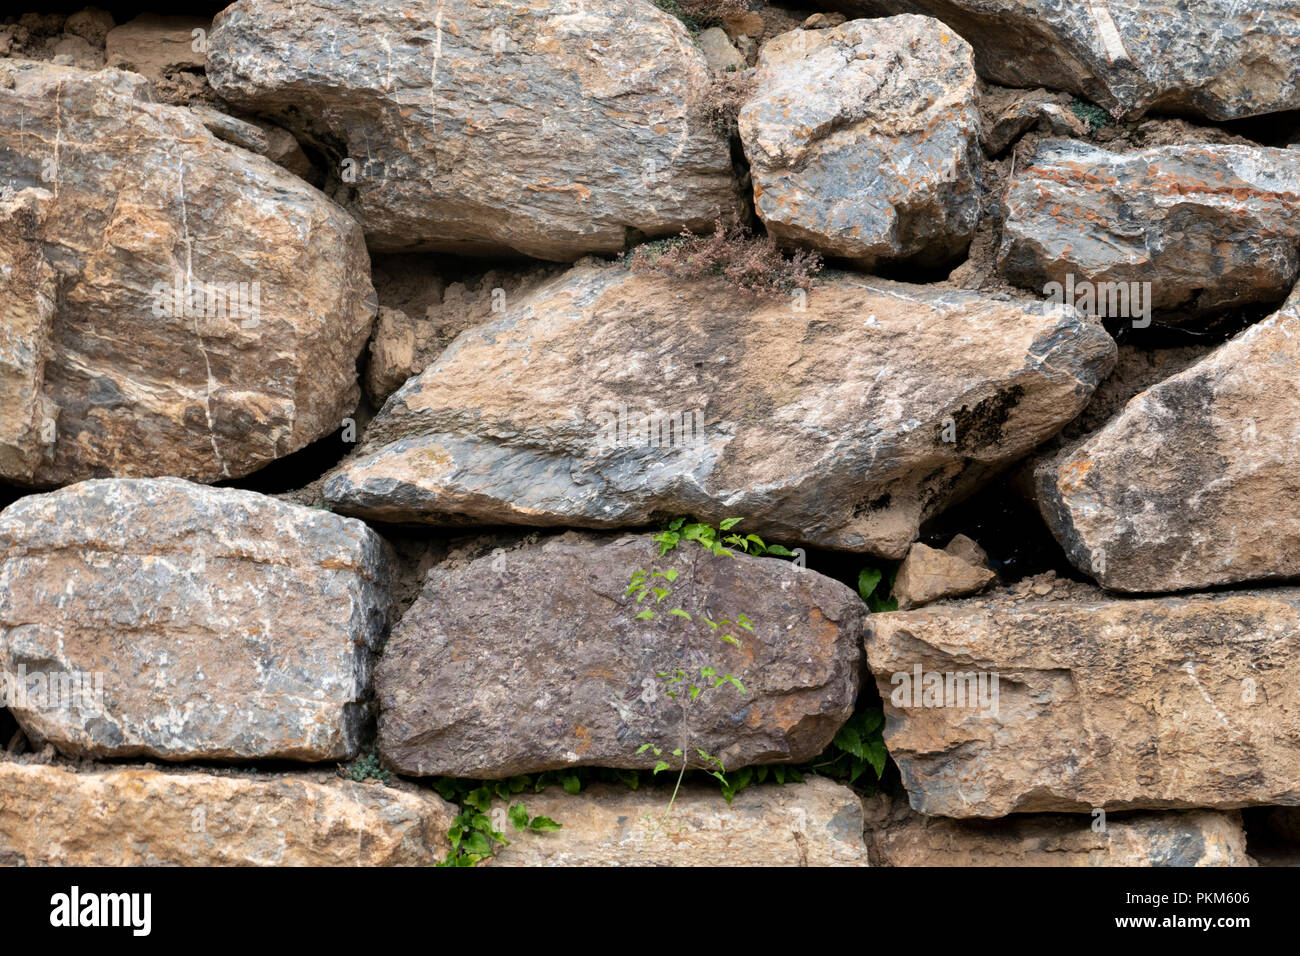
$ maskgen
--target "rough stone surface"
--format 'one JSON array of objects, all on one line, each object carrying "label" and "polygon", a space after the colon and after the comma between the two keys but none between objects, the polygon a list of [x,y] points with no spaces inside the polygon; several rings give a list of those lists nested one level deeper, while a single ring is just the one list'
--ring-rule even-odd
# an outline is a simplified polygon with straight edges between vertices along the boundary
[{"label": "rough stone surface", "polygon": [[1300,497],[1300,471],[1296,461],[1300,438],[1300,295],[1298,291],[1277,314],[1251,327],[1192,366],[1138,394],[1109,424],[1040,465],[1035,473],[1040,509],[1073,564],[1108,588],[1132,592],[1183,590],[1243,581],[1300,577],[1300,518],[1294,504]]},{"label": "rough stone surface", "polygon": [[[808,760],[820,753],[851,714],[859,683],[861,627],[866,608],[854,592],[838,582],[779,559],[717,556],[688,541],[659,560],[659,546],[647,535],[602,540],[572,533],[539,545],[481,558],[458,570],[432,569],[420,596],[394,630],[375,675],[380,708],[379,752],[401,774],[494,778],[581,765],[649,769],[661,758],[639,747],[650,742],[667,755],[680,746],[699,765],[695,747],[717,756],[729,770],[750,764]],[[745,693],[728,684],[710,690],[684,709],[656,676],[681,668],[695,677],[706,666],[740,679]],[[626,596],[630,578],[639,569],[678,572],[663,603]],[[754,623],[752,632],[730,626],[711,631],[702,619],[739,620],[742,613]],[[669,614],[673,606],[683,609],[693,621]],[[655,614],[653,621],[635,619],[645,609]],[[739,639],[738,646],[721,640],[726,633]]]},{"label": "rough stone surface", "polygon": [[1034,473],[1038,466],[1060,452],[1061,448],[1077,444],[1081,439],[1104,426],[1121,411],[1134,396],[1182,371],[1214,351],[1216,344],[1198,341],[1194,344],[1157,348],[1146,348],[1125,344],[1119,345],[1117,363],[1113,372],[1099,384],[1086,408],[1052,439],[1042,445],[1013,469],[1010,479],[1018,492],[1028,499],[1038,501]]},{"label": "rough stone surface", "polygon": [[[242,476],[337,429],[359,400],[355,360],[363,348],[374,316],[367,255],[358,225],[327,198],[266,159],[220,141],[189,110],[152,103],[142,78],[112,70],[93,73],[17,60],[11,66],[16,86],[0,90],[0,154],[4,159],[0,206],[0,243],[7,258],[0,266],[0,312],[22,317],[0,348],[0,388],[22,391],[18,404],[4,408],[24,432],[19,453],[1,454],[4,478],[36,485],[61,484],[87,477],[175,475],[205,481]],[[54,419],[58,427],[31,424]]]},{"label": "rough stone surface", "polygon": [[897,572],[891,593],[897,600],[899,609],[909,609],[946,597],[964,596],[977,592],[996,579],[996,574],[969,551],[963,552],[964,542],[959,543],[955,550],[951,547],[941,550],[917,542],[912,545]]},{"label": "rough stone surface", "polygon": [[84,772],[0,760],[0,866],[427,866],[444,858],[450,848],[446,834],[457,809],[432,793],[407,786],[401,789],[341,780],[321,773],[291,775],[172,773],[137,768]]},{"label": "rough stone surface", "polygon": [[[339,511],[387,521],[451,524],[473,522],[598,528],[636,526],[662,515],[691,514],[709,522],[740,514],[749,530],[788,544],[805,543],[902,558],[923,520],[1053,434],[1077,413],[1114,362],[1114,344],[1100,327],[1072,313],[1045,312],[1040,303],[830,273],[811,290],[804,312],[785,301],[745,303],[720,281],[680,282],[614,265],[588,264],[548,282],[493,322],[465,332],[431,365],[394,395],[367,431],[365,447],[326,480],[326,500]],[[658,448],[637,424],[647,419],[664,428]],[[688,428],[667,429],[669,415],[686,418]]]},{"label": "rough stone surface", "polygon": [[1040,89],[1032,90],[1013,90],[990,86],[981,90],[980,102],[981,118],[981,145],[988,156],[999,156],[1017,139],[1044,119],[1046,107],[1068,105],[1072,98],[1067,94]]},{"label": "rough stone surface", "polygon": [[395,290],[376,274],[375,281],[381,304],[370,346],[365,378],[366,394],[376,409],[411,377],[420,373],[465,329],[484,324],[503,313],[511,302],[535,289],[562,267],[554,265],[543,265],[525,269],[493,269],[478,275],[444,285],[433,275],[426,274],[412,282],[397,278],[395,284],[409,286],[395,294],[402,307],[388,307],[387,300]]},{"label": "rough stone surface", "polygon": [[[1109,599],[1093,588],[1091,597],[1074,595],[1059,600],[1015,599],[1004,593],[903,612],[872,615],[868,620],[868,656],[886,711],[885,743],[900,770],[914,809],[932,816],[1000,817],[1013,812],[1192,808],[1235,809],[1250,805],[1300,805],[1300,693],[1294,656],[1300,631],[1300,589],[1285,589],[1135,600]],[[924,695],[929,674],[986,676],[986,704],[993,674],[999,679],[993,707],[975,706],[953,693]],[[896,675],[915,675],[918,666],[924,680],[909,685]]]},{"label": "rough stone surface", "polygon": [[861,801],[852,790],[821,777],[811,777],[802,784],[752,786],[741,791],[728,806],[715,786],[687,786],[678,796],[670,815],[664,818],[670,792],[662,789],[632,791],[611,785],[597,785],[571,797],[555,787],[527,799],[529,814],[549,816],[563,824],[563,830],[544,833],[506,833],[512,843],[489,862],[492,866],[868,866]]},{"label": "rough stone surface", "polygon": [[1290,150],[1229,145],[1164,146],[1133,153],[1114,153],[1082,142],[1049,140],[1041,144],[1030,165],[1016,175],[1009,190],[999,269],[1015,283],[1039,291],[1049,282],[1064,283],[1071,273],[1077,282],[1150,283],[1152,309],[1180,319],[1247,305],[1277,303],[1287,295],[1300,272],[1300,219],[1294,211],[1300,199],[1300,157]]},{"label": "rough stone surface", "polygon": [[1121,114],[1159,113],[1200,115],[1218,121],[1300,108],[1300,13],[1293,0],[1195,0],[1186,3],[1175,0],[1093,0],[1087,3],[1056,0],[822,0],[827,7],[838,7],[861,17],[908,12],[927,14],[943,20],[974,46],[979,73],[988,80],[1010,87],[1044,87],[1068,90]]},{"label": "rough stone surface", "polygon": [[0,475],[30,475],[40,463],[45,449],[53,442],[56,410],[44,394],[45,356],[55,312],[55,284],[53,267],[42,257],[40,245],[33,237],[34,229],[49,208],[49,194],[27,189],[11,200],[0,199],[0,301],[6,313],[0,327],[0,409]]},{"label": "rough stone surface", "polygon": [[207,76],[218,93],[232,102],[273,117],[341,162],[354,160],[339,197],[364,225],[371,248],[392,251],[420,249],[474,254],[519,253],[560,262],[624,249],[630,229],[654,236],[707,231],[716,219],[733,219],[742,211],[727,141],[687,107],[692,93],[708,85],[709,67],[679,20],[640,0],[426,0],[398,5],[360,6],[346,0],[240,0],[217,17],[210,39]]},{"label": "rough stone surface", "polygon": [[101,48],[105,46],[107,35],[116,25],[112,14],[97,7],[87,7],[68,16],[64,26],[65,32],[81,37],[92,45]]},{"label": "rough stone surface", "polygon": [[[29,694],[9,708],[33,743],[50,742],[64,755],[100,758],[150,756],[166,759],[258,759],[335,760],[353,757],[367,732],[372,655],[384,637],[389,606],[387,546],[362,523],[239,490],[210,488],[176,479],[91,480],[51,493],[24,497],[0,514],[0,677]],[[54,680],[69,677],[82,692],[53,694]],[[98,680],[102,698],[87,689]]]},{"label": "rough stone surface", "polygon": [[906,260],[932,265],[950,260],[965,250],[979,219],[978,163],[980,159],[977,84],[969,46],[942,23],[923,17],[851,21],[833,29],[792,31],[766,44],[760,53],[755,95],[740,108],[739,130],[751,167],[756,211],[777,242],[810,246],[830,256],[849,258],[870,269],[879,263]]},{"label": "rough stone surface", "polygon": [[143,14],[107,32],[105,43],[106,60],[109,67],[132,71],[155,81],[176,70],[204,71],[207,54],[201,49],[195,50],[197,39],[192,32],[197,29],[203,31],[204,42],[212,24],[208,18]]},{"label": "rough stone surface", "polygon": [[1106,817],[1104,830],[1093,829],[1100,820],[1090,815],[1019,815],[996,821],[956,820],[940,817],[927,817],[910,810],[905,802],[884,796],[867,799],[867,838],[873,865],[895,866],[1162,867],[1244,867],[1253,865],[1248,853],[1240,813],[1207,811],[1117,814]]},{"label": "rough stone surface", "polygon": [[697,42],[711,70],[743,69],[746,65],[745,59],[722,28],[712,27],[701,32]]}]

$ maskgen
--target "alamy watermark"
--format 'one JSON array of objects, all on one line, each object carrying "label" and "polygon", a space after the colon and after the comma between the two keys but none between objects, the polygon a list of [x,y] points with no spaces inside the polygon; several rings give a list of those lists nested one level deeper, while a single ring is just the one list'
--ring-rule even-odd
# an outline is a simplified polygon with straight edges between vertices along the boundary
[{"label": "alamy watermark", "polygon": [[595,416],[598,429],[596,440],[599,448],[627,447],[677,448],[697,445],[704,440],[704,417],[702,409],[694,409],[674,412],[658,410],[641,413],[629,410],[627,405],[620,404],[616,410],[599,411]]},{"label": "alamy watermark", "polygon": [[162,281],[155,283],[152,289],[154,300],[152,311],[155,316],[191,318],[241,318],[240,326],[246,329],[257,328],[261,319],[261,293],[260,282],[208,282],[195,280],[178,274],[171,284]]},{"label": "alamy watermark", "polygon": [[104,676],[103,672],[66,671],[34,672],[29,674],[25,664],[19,664],[15,674],[0,671],[0,706],[12,709],[28,711],[74,711],[85,714],[103,714]]},{"label": "alamy watermark", "polygon": [[1147,328],[1151,323],[1151,311],[1152,295],[1150,282],[1093,282],[1089,280],[1076,281],[1075,274],[1066,274],[1064,283],[1053,281],[1046,284],[1043,289],[1050,307],[1071,306],[1081,313],[1098,317],[1131,319],[1133,328]]},{"label": "alamy watermark", "polygon": [[980,717],[997,716],[999,703],[999,674],[981,671],[955,672],[925,671],[918,662],[911,671],[894,672],[891,676],[891,684],[895,686],[890,695],[891,704],[899,708],[968,708],[980,710]]}]

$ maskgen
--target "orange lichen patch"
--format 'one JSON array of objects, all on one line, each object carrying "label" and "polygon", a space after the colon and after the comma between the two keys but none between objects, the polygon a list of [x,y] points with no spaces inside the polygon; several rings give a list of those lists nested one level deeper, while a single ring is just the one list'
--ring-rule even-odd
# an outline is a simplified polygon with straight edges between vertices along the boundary
[{"label": "orange lichen patch", "polygon": [[573,735],[579,741],[574,751],[580,756],[584,755],[591,748],[592,742],[591,731],[581,724],[574,728]]},{"label": "orange lichen patch", "polygon": [[1063,468],[1057,485],[1064,494],[1072,494],[1081,489],[1084,477],[1093,466],[1093,462],[1087,459],[1073,462]]}]

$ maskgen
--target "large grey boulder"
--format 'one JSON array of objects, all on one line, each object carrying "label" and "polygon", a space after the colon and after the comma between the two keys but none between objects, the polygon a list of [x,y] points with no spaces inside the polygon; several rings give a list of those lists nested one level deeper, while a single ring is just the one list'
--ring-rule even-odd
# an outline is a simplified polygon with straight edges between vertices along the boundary
[{"label": "large grey boulder", "polygon": [[[540,544],[480,558],[461,568],[432,569],[416,602],[394,629],[375,676],[380,707],[379,752],[401,774],[497,778],[581,765],[649,769],[661,760],[678,770],[680,748],[693,766],[703,766],[697,747],[734,769],[750,764],[804,761],[820,753],[851,714],[859,685],[861,627],[867,608],[852,590],[835,581],[776,558],[717,555],[688,541],[662,558],[650,535],[598,540],[572,533]],[[647,571],[646,584],[670,592],[661,599],[649,592],[640,600],[627,592],[634,572]],[[740,682],[713,686],[728,674]],[[691,685],[704,688],[692,701]],[[679,668],[685,681],[670,681]]]},{"label": "large grey boulder", "polygon": [[382,521],[613,528],[642,525],[664,515],[690,514],[709,521],[744,515],[748,529],[788,544],[805,543],[901,558],[923,521],[1053,434],[1078,413],[1114,362],[1115,346],[1100,326],[1073,313],[1045,310],[1036,302],[831,273],[787,302],[740,297],[721,280],[677,281],[618,265],[583,264],[515,300],[503,317],[463,333],[436,361],[392,396],[367,431],[365,445],[325,481],[325,500],[336,510]]},{"label": "large grey boulder", "polygon": [[90,480],[55,492],[24,497],[0,514],[0,675],[14,716],[34,743],[49,742],[66,756],[100,758],[341,760],[355,756],[372,722],[368,700],[373,655],[385,635],[390,604],[388,547],[361,522],[240,490],[211,488],[175,479]]},{"label": "large grey boulder", "polygon": [[620,252],[634,230],[651,236],[707,231],[717,219],[733,219],[743,212],[727,141],[693,105],[710,80],[706,60],[681,23],[646,0],[420,0],[399,4],[329,0],[239,0],[216,17],[209,41],[207,76],[218,93],[234,104],[275,119],[338,161],[339,197],[364,225],[370,248],[389,251],[420,249],[476,254],[514,253],[567,262],[590,252]]},{"label": "large grey boulder", "polygon": [[1006,593],[868,617],[868,658],[886,709],[885,744],[901,772],[913,809],[932,816],[992,818],[1020,812],[1206,808],[1233,809],[1257,805],[1300,805],[1300,642],[1300,590],[1292,588],[1150,599],[1110,599],[1095,588],[1060,588],[1060,599],[1017,598]]},{"label": "large grey boulder", "polygon": [[878,20],[854,20],[829,30],[798,30],[783,34],[763,45],[753,95],[739,111],[740,135],[750,162],[756,211],[772,237],[784,244],[809,246],[831,256],[853,259],[866,268],[902,260],[932,265],[950,260],[965,249],[979,220],[979,116],[976,79],[970,47],[946,25],[926,17],[904,16]]},{"label": "large grey boulder", "polygon": [[269,160],[215,138],[191,110],[154,103],[144,77],[112,70],[94,73],[42,63],[11,61],[12,86],[0,88],[0,287],[0,395],[5,401],[0,437],[0,478],[43,487],[89,478],[173,475],[203,481],[238,478],[337,430],[359,400],[356,361],[368,337],[375,309],[362,230],[340,207]]},{"label": "large grey boulder", "polygon": [[1116,153],[1073,140],[1049,140],[1040,145],[1028,166],[1017,173],[1008,190],[999,270],[1016,284],[1044,293],[1048,283],[1058,283],[1048,294],[1088,312],[1132,321],[1138,328],[1150,324],[1153,310],[1168,324],[1230,309],[1282,301],[1300,275],[1300,219],[1295,208],[1300,189],[1300,155],[1285,149],[1207,144],[1164,146],[1132,153]]},{"label": "large grey boulder", "polygon": [[1300,13],[1292,0],[1091,0],[822,0],[823,5],[863,17],[915,12],[941,18],[973,45],[980,76],[1005,86],[1062,89],[1083,96],[1118,114],[1136,115],[1145,112],[1198,115],[1213,120],[1226,120],[1300,108],[1300,60],[1294,55],[1300,39]]},{"label": "large grey boulder", "polygon": [[1276,314],[1251,327],[1188,368],[1138,393],[1105,427],[1066,447],[1035,469],[1036,498],[1046,520],[1074,564],[1109,589],[1132,592],[1186,590],[1244,581],[1296,578],[1300,570],[1300,373],[1300,295],[1297,291]]}]

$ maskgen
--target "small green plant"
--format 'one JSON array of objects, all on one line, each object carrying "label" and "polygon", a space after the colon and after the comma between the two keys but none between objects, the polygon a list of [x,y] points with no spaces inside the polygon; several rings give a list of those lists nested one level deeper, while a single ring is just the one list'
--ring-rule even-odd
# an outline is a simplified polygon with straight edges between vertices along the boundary
[{"label": "small green plant", "polygon": [[345,768],[340,766],[340,776],[355,782],[361,782],[372,779],[387,785],[391,775],[389,771],[382,769],[378,758],[373,748],[369,753],[358,758],[350,765]]},{"label": "small green plant", "polygon": [[[655,673],[663,696],[679,705],[680,744],[669,753],[651,742],[639,746],[637,755],[651,751],[657,759],[651,775],[673,769],[667,757],[677,759],[678,775],[663,818],[669,817],[689,765],[694,761],[719,783],[728,804],[738,789],[728,778],[722,759],[693,744],[691,728],[692,710],[709,694],[728,686],[743,695],[747,693],[741,680],[731,673],[724,673],[712,663],[706,650],[692,644],[692,630],[686,631],[686,666]],[[794,556],[781,545],[767,544],[761,537],[736,530],[742,518],[726,518],[716,526],[679,517],[669,521],[655,537],[661,559],[684,541],[693,541],[714,555],[734,557],[737,552],[753,555]],[[640,569],[633,573],[624,596],[633,597],[638,605],[650,603],[634,616],[634,620],[655,620],[656,612],[670,596],[679,576],[675,567],[664,570]],[[694,628],[703,624],[708,635],[733,646],[743,646],[737,632],[754,633],[754,622],[742,611],[733,618],[714,620],[706,611],[669,606],[665,616],[679,619]]]},{"label": "small green plant", "polygon": [[716,528],[706,523],[688,521],[684,517],[671,520],[653,539],[660,545],[660,557],[664,556],[682,541],[694,541],[717,555],[732,553],[736,550],[755,556],[772,555],[782,557],[793,557],[793,552],[778,544],[767,545],[757,534],[742,534],[733,531],[742,518],[729,518],[722,521]]},{"label": "small green plant", "polygon": [[884,588],[879,587],[884,579],[883,570],[868,565],[859,572],[857,587],[859,595],[873,613],[896,611],[898,607],[897,599],[887,594],[892,589],[893,581],[892,574]]},{"label": "small green plant", "polygon": [[874,770],[876,782],[883,777],[887,759],[887,752],[883,739],[884,714],[880,707],[870,706],[856,712],[837,733],[831,745],[804,768],[855,785],[868,769]]},{"label": "small green plant", "polygon": [[[536,793],[547,785],[532,777],[521,775],[504,780],[488,781],[474,781],[448,777],[437,778],[432,785],[443,798],[459,805],[460,810],[448,831],[451,849],[447,857],[437,865],[441,867],[472,867],[495,854],[498,848],[510,845],[503,832],[507,823],[517,831],[546,832],[560,830],[563,825],[546,816],[530,816],[523,801],[514,798],[531,786]],[[504,801],[504,815],[491,807],[494,798]],[[575,794],[581,786],[574,775],[573,790],[566,781],[565,790]]]},{"label": "small green plant", "polygon": [[1071,111],[1081,120],[1088,124],[1090,134],[1094,134],[1104,128],[1113,124],[1113,119],[1107,111],[1096,105],[1075,97],[1070,105]]}]

